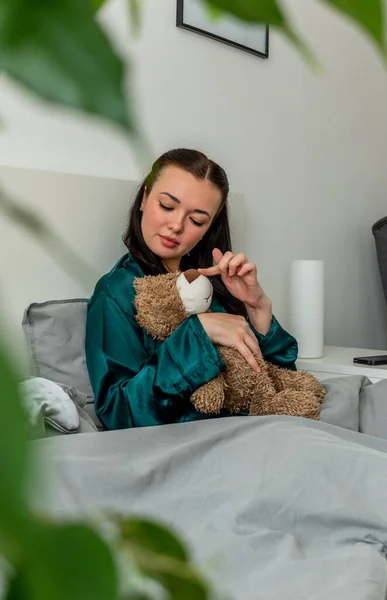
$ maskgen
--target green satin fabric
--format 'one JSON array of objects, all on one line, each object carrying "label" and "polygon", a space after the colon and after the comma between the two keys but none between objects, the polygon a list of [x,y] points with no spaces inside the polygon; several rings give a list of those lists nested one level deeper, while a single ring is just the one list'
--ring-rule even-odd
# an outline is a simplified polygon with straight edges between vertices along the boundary
[{"label": "green satin fabric", "polygon": [[[209,418],[195,411],[190,401],[191,394],[199,387],[212,379],[225,367],[217,349],[210,340],[196,316],[188,317],[164,343],[154,340],[135,321],[133,280],[137,277],[142,277],[143,273],[133,259],[126,253],[109,273],[100,279],[89,302],[86,332],[86,351],[87,365],[95,398],[95,410],[106,429],[116,429],[156,425]],[[297,354],[297,344],[294,338],[281,328],[274,316],[268,335],[263,336],[253,330],[258,339],[264,358],[276,364],[293,369]],[[213,312],[225,311],[215,299],[210,307]]]}]

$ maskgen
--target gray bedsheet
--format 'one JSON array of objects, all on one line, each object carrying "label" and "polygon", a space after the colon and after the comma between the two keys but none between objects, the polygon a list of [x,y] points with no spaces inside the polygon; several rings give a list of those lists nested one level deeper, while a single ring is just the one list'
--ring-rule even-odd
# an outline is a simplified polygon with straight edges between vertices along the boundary
[{"label": "gray bedsheet", "polygon": [[77,435],[41,440],[32,445],[51,461],[53,484],[50,497],[45,500],[56,514],[69,514],[105,507],[125,513],[157,517],[177,528],[189,542],[200,565],[216,585],[232,599],[293,600],[381,600],[386,598],[387,580],[387,439],[387,395],[387,381],[372,385],[362,376],[326,381],[328,393],[321,411],[322,421],[317,422],[287,417],[235,417],[153,428]]}]

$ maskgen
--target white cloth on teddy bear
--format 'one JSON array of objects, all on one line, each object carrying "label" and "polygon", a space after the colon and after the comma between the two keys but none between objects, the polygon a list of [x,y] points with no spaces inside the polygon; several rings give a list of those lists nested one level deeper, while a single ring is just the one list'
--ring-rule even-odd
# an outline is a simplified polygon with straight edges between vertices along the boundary
[{"label": "white cloth on teddy bear", "polygon": [[213,287],[209,279],[202,274],[190,283],[186,278],[184,273],[181,273],[177,279],[176,284],[178,290],[186,311],[189,316],[205,312],[208,310],[211,304],[213,292]]}]

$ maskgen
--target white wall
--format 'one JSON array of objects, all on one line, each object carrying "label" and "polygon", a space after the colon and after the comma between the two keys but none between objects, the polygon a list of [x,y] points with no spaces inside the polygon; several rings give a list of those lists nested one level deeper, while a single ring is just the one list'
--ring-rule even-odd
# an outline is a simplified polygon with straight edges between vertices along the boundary
[{"label": "white wall", "polygon": [[[271,33],[271,59],[265,61],[175,27],[175,0],[148,0],[145,4],[144,23],[140,39],[133,46],[128,45],[129,29],[122,15],[125,0],[112,1],[102,16],[120,50],[132,58],[140,115],[155,154],[174,146],[184,145],[201,148],[225,166],[230,176],[232,190],[245,193],[247,209],[246,251],[258,264],[262,283],[273,299],[276,315],[287,325],[287,292],[289,265],[292,258],[313,258],[326,260],[326,339],[327,343],[379,348],[387,347],[387,311],[382,294],[371,231],[371,224],[387,212],[385,196],[387,189],[387,76],[372,45],[348,23],[314,0],[289,1],[297,24],[317,53],[325,67],[325,75],[319,76],[310,71],[297,53],[280,37]],[[125,140],[107,129],[43,107],[18,94],[7,82],[0,87],[0,114],[8,128],[0,134],[0,164],[137,180],[143,173]]]}]

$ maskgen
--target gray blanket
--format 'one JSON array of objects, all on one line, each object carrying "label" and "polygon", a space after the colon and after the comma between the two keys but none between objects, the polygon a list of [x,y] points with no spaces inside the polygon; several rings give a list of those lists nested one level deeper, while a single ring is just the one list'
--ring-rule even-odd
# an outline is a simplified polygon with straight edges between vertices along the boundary
[{"label": "gray blanket", "polygon": [[288,417],[234,417],[152,428],[77,435],[34,441],[35,448],[51,461],[53,484],[47,503],[56,514],[71,514],[102,507],[115,509],[123,513],[157,517],[177,528],[189,542],[201,567],[220,590],[233,600],[381,600],[387,597],[387,439],[387,408],[387,381],[372,385],[365,378],[353,377],[325,381],[328,391],[318,422]]}]

